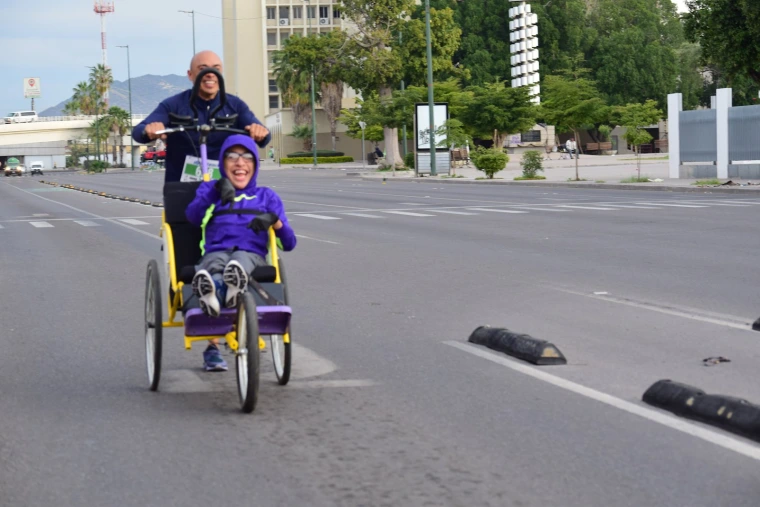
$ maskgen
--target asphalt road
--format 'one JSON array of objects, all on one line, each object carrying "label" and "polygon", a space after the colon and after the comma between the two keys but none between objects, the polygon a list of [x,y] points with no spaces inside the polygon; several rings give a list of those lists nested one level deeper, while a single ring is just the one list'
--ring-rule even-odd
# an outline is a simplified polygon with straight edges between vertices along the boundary
[{"label": "asphalt road", "polygon": [[[278,387],[266,354],[260,403],[252,416],[239,413],[233,372],[209,374],[201,371],[201,346],[185,352],[179,333],[165,333],[164,372],[159,393],[148,392],[144,363],[143,312],[145,265],[159,254],[160,209],[52,187],[31,178],[0,180],[0,286],[3,291],[0,368],[0,505],[114,506],[189,505],[242,502],[259,506],[473,505],[558,507],[758,505],[760,444],[646,406],[639,399],[654,381],[667,378],[760,403],[758,334],[748,327],[760,314],[756,252],[760,198],[734,195],[443,185],[364,181],[327,171],[265,171],[258,180],[279,191],[299,239],[297,249],[285,254],[294,309],[295,377],[287,387]],[[483,323],[508,328],[554,342],[568,358],[568,365],[537,368],[465,342],[470,333]],[[58,175],[43,178],[151,200],[160,200],[161,174]],[[725,356],[732,361],[705,368],[703,358]]]}]

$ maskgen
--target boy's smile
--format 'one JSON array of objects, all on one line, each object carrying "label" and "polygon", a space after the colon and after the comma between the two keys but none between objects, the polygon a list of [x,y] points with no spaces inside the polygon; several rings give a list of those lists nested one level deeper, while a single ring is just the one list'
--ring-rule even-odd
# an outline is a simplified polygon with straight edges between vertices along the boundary
[{"label": "boy's smile", "polygon": [[227,177],[236,189],[240,190],[245,188],[250,183],[255,171],[255,162],[253,159],[253,154],[245,148],[241,146],[234,146],[225,152],[224,163],[224,170]]}]

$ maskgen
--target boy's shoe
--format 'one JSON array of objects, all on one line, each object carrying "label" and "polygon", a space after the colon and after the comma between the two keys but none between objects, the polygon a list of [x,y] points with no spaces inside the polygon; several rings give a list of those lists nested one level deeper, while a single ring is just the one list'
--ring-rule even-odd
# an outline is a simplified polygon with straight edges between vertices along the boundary
[{"label": "boy's shoe", "polygon": [[227,286],[225,304],[225,308],[234,308],[237,306],[239,295],[245,292],[248,284],[248,277],[239,261],[230,260],[223,271],[223,280]]},{"label": "boy's shoe", "polygon": [[203,354],[204,362],[204,367],[206,371],[228,371],[228,366],[217,346],[213,345],[209,345]]},{"label": "boy's shoe", "polygon": [[192,282],[192,291],[199,299],[199,304],[203,312],[212,317],[218,317],[220,313],[220,306],[217,297],[215,283],[211,276],[207,270],[199,270],[195,275]]}]

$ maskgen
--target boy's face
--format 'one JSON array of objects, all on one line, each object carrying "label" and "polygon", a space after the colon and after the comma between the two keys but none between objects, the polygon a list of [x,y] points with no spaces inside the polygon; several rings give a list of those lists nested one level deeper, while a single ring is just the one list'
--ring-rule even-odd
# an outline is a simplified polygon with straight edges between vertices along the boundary
[{"label": "boy's face", "polygon": [[255,173],[255,163],[252,153],[242,146],[234,146],[225,152],[224,163],[224,170],[227,177],[236,189],[243,189],[248,185]]}]

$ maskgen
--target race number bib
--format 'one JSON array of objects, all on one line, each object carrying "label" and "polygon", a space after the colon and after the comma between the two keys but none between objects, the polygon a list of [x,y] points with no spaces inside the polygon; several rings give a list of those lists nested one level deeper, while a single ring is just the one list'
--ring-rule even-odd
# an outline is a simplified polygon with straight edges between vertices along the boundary
[{"label": "race number bib", "polygon": [[[182,182],[187,182],[202,181],[201,158],[187,155],[180,180]],[[218,161],[214,160],[207,160],[207,169],[212,180],[218,180],[221,176]]]}]

